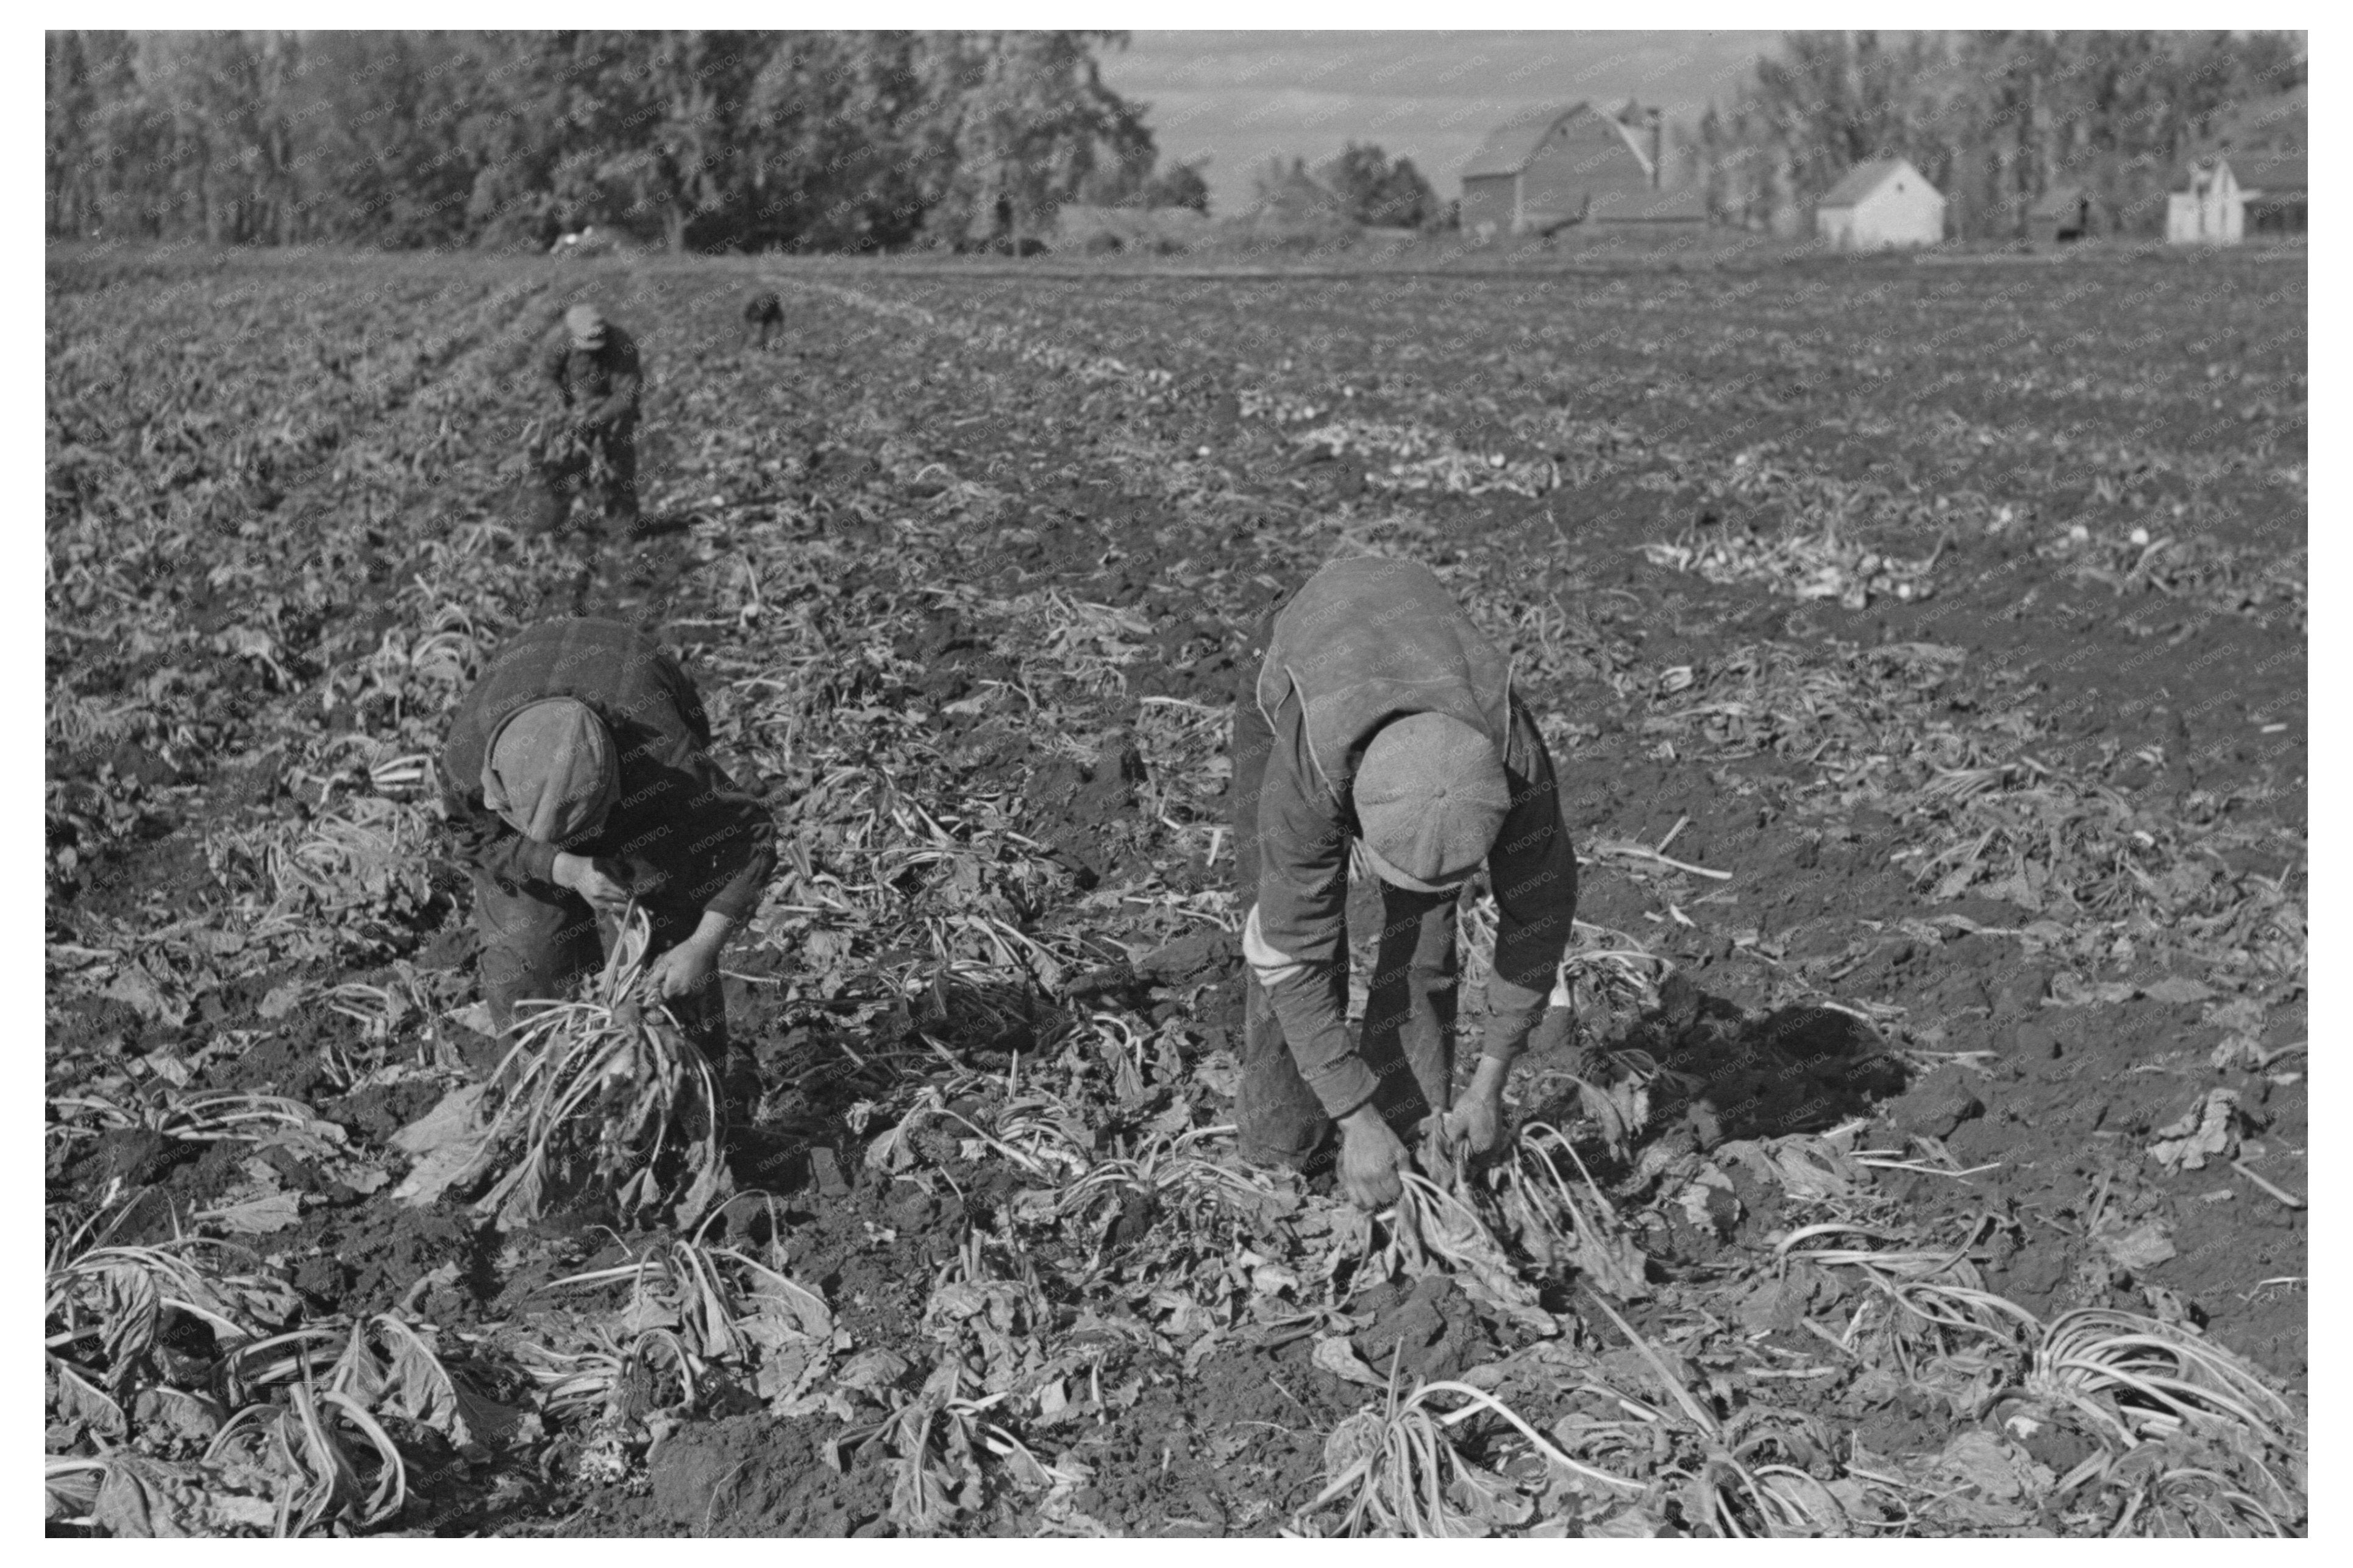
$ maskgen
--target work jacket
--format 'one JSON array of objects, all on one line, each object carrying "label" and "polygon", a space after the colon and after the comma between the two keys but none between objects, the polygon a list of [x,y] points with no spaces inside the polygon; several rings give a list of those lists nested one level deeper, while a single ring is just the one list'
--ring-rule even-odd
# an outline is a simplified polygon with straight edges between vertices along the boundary
[{"label": "work jacket", "polygon": [[1351,784],[1371,739],[1388,721],[1419,713],[1440,713],[1478,730],[1502,754],[1512,804],[1484,864],[1499,918],[1488,1004],[1487,1054],[1510,1057],[1544,1009],[1570,933],[1576,903],[1576,860],[1560,815],[1552,762],[1529,714],[1511,693],[1508,660],[1483,637],[1426,565],[1380,558],[1356,558],[1326,564],[1275,617],[1255,697],[1273,735],[1258,804],[1260,876],[1244,935],[1244,953],[1269,994],[1303,1076],[1333,1117],[1343,1116],[1371,1099],[1376,1080],[1336,1006],[1329,970],[1346,962],[1345,899],[1349,846],[1361,836]]},{"label": "work jacket", "polygon": [[607,321],[603,343],[595,351],[578,348],[561,326],[542,347],[539,364],[541,378],[554,386],[564,405],[575,413],[585,426],[598,431],[622,431],[635,424],[642,383],[638,348],[632,338],[618,327]]},{"label": "work jacket", "polygon": [[577,698],[597,714],[612,733],[618,762],[617,798],[595,837],[564,847],[569,853],[597,858],[632,894],[650,901],[706,910],[741,922],[751,915],[776,862],[775,821],[765,804],[735,784],[707,753],[712,737],[702,704],[691,682],[671,657],[627,624],[595,618],[570,618],[534,624],[502,648],[459,709],[439,762],[448,827],[466,856],[490,877],[511,887],[553,891],[555,847],[527,838],[485,803],[480,778],[487,750],[501,719],[516,709],[550,696]]}]

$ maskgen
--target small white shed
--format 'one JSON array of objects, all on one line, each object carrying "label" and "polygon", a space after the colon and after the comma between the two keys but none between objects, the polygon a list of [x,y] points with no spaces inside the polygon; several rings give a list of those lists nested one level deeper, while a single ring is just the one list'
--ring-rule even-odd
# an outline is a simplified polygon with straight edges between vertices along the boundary
[{"label": "small white shed", "polygon": [[2229,162],[2220,157],[2189,166],[2179,185],[2168,196],[2167,239],[2173,244],[2237,244],[2242,237],[2244,216],[2243,196]]},{"label": "small white shed", "polygon": [[1906,160],[1899,157],[1875,160],[1852,168],[1816,205],[1817,236],[1837,249],[1869,249],[1940,243],[1944,239],[1945,197]]}]

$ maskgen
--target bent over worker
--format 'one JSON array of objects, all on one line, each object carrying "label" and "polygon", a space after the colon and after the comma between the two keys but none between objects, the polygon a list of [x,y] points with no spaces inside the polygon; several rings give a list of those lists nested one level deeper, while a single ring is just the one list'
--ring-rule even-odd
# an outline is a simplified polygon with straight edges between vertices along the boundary
[{"label": "bent over worker", "polygon": [[573,306],[540,352],[539,375],[555,393],[559,406],[554,424],[535,455],[544,490],[542,529],[551,531],[562,527],[569,514],[575,490],[593,477],[602,477],[600,505],[607,524],[626,534],[638,527],[635,436],[642,384],[639,352],[631,336],[606,320],[596,305],[583,303]]},{"label": "bent over worker", "polygon": [[500,651],[457,710],[439,763],[450,828],[470,861],[483,991],[495,1026],[505,1034],[524,999],[562,999],[601,963],[600,930],[635,900],[652,921],[648,985],[720,1066],[732,1100],[739,1099],[748,1061],[731,1060],[717,961],[729,934],[749,918],[776,864],[774,819],[765,805],[735,784],[709,756],[710,727],[697,690],[676,660],[632,627],[611,620],[575,617],[531,626]]},{"label": "bent over worker", "polygon": [[762,290],[752,295],[744,307],[744,316],[746,325],[746,347],[768,348],[771,332],[781,328],[783,321],[782,302],[773,290]]},{"label": "bent over worker", "polygon": [[[1425,565],[1366,557],[1328,563],[1259,628],[1262,658],[1236,701],[1232,793],[1247,972],[1244,1058],[1236,1107],[1243,1158],[1260,1165],[1314,1166],[1336,1122],[1339,1185],[1366,1208],[1395,1201],[1416,1129],[1482,1154],[1502,1143],[1504,1078],[1544,1010],[1573,926],[1577,863],[1560,817],[1552,763],[1529,712],[1511,690],[1509,666]],[[1483,865],[1499,914],[1482,1058],[1463,1100],[1452,1098],[1458,896]],[[1360,1042],[1346,1027],[1350,859],[1378,890],[1380,938]]]}]

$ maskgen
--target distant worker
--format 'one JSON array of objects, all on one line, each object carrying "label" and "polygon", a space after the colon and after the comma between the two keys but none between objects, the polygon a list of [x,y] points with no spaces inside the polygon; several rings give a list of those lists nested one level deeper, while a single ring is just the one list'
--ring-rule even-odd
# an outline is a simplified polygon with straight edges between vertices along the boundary
[{"label": "distant worker", "polygon": [[[1577,867],[1560,813],[1552,763],[1529,712],[1511,689],[1509,665],[1423,564],[1367,557],[1327,563],[1257,630],[1254,666],[1236,700],[1231,790],[1246,969],[1245,1042],[1236,1110],[1244,1160],[1313,1171],[1333,1159],[1326,1140],[1338,1124],[1338,1185],[1358,1205],[1375,1209],[1396,1200],[1410,1154],[1402,1136],[1417,1131],[1479,1155],[1496,1152],[1506,1134],[1500,1094],[1508,1070],[1546,1007],[1575,916]],[[1459,893],[1483,864],[1499,913],[1482,1058],[1462,1100],[1452,1098]],[[1365,904],[1377,887],[1379,942],[1360,1042],[1347,1029],[1348,883],[1353,858]]]},{"label": "distant worker", "polygon": [[602,513],[609,528],[625,534],[638,528],[635,436],[642,383],[638,348],[628,333],[607,322],[595,304],[573,305],[541,353],[540,376],[554,388],[561,404],[536,455],[546,496],[542,530],[554,532],[567,521],[575,490],[592,481],[599,489]]},{"label": "distant worker", "polygon": [[776,292],[765,290],[754,294],[747,300],[744,310],[744,317],[746,323],[746,346],[752,346],[756,334],[756,347],[764,350],[767,347],[771,332],[781,327],[784,317],[780,300]]},{"label": "distant worker", "polygon": [[600,918],[609,924],[634,899],[652,921],[647,993],[669,1005],[685,1033],[710,1055],[737,1105],[757,1089],[748,1058],[731,1058],[717,960],[727,937],[751,917],[776,864],[776,824],[765,804],[739,786],[709,757],[710,726],[695,686],[673,658],[636,630],[617,621],[573,617],[530,626],[501,648],[457,710],[439,763],[448,822],[470,864],[483,994],[494,1026],[503,1036],[525,999],[562,1000],[601,964]]}]

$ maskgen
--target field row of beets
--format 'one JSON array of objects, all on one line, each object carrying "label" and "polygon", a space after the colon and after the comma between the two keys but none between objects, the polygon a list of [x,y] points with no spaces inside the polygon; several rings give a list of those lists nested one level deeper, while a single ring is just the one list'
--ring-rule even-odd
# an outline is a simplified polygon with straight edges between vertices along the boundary
[{"label": "field row of beets", "polygon": [[[51,1314],[51,1365],[52,1517],[204,1528],[647,1529],[1232,1531],[1271,1529],[2183,1532],[2298,1525],[2295,1417],[2220,1347],[2253,1358],[2303,1405],[2303,1144],[2305,410],[2301,276],[2256,263],[1555,279],[1017,279],[874,269],[178,257],[53,261],[48,297],[47,600]],[[1222,747],[1241,627],[1323,559],[1369,549],[1428,560],[1504,646],[1562,762],[1587,876],[1575,1037],[1521,1068],[1514,1100],[1569,1130],[1599,1182],[1558,1258],[1520,1229],[1413,1237],[1215,1163],[1235,1048]],[[461,876],[435,838],[431,763],[444,711],[506,633],[539,615],[634,617],[689,655],[732,769],[768,789],[792,846],[730,983],[766,1082],[761,1136],[736,1152],[744,1198],[705,1236],[613,1238],[594,1205],[521,1234],[400,1200],[394,1132],[476,1068]],[[522,538],[529,350],[584,291],[639,336],[649,363],[645,545]],[[1912,1088],[1883,1107],[1790,1095],[1769,1024],[1828,1009],[1886,1044]],[[2145,1318],[2198,1350],[2163,1349],[2195,1415],[2116,1405],[2116,1339]],[[328,1410],[252,1352],[291,1331],[347,1337]],[[1465,1373],[1529,1429],[1453,1399],[1380,1413],[1392,1354],[1405,1388]],[[736,307],[757,280],[786,298],[786,346],[744,349]],[[726,1247],[703,1330],[678,1282]]]}]

